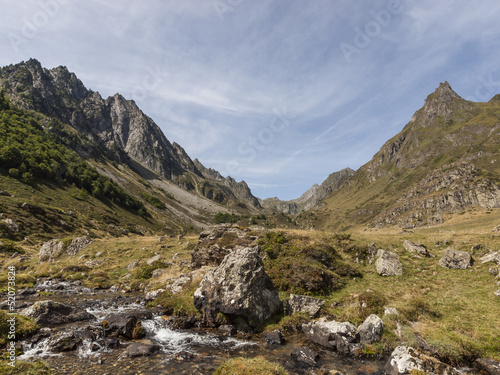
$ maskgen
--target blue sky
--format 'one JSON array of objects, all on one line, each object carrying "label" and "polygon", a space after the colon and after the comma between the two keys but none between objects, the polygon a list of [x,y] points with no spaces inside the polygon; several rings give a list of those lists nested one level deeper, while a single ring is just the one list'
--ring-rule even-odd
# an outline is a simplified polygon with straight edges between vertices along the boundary
[{"label": "blue sky", "polygon": [[346,167],[356,169],[368,161],[386,141],[400,131],[439,83],[447,80],[458,94],[469,100],[486,101],[500,91],[500,4],[497,0],[472,1],[460,0],[423,1],[401,0],[273,0],[151,0],[145,1],[111,0],[0,0],[0,66],[35,58],[48,68],[64,65],[77,74],[86,86],[106,97],[118,92],[137,103],[161,128],[170,141],[180,143],[193,159],[197,158],[206,166],[247,182],[257,197],[297,198],[314,183],[320,183],[331,173]]}]

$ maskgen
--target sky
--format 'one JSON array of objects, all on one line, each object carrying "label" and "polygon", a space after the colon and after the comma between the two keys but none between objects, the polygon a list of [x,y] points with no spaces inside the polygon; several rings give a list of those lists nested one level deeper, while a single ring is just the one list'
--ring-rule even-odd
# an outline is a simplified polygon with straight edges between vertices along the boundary
[{"label": "sky", "polygon": [[168,139],[181,145],[191,157],[227,176],[246,181],[256,196],[263,198],[276,196],[284,200],[297,198],[314,184],[319,184],[331,173],[347,167],[357,169],[371,159],[384,143],[398,133],[441,82],[447,81],[461,97],[475,101],[487,101],[500,91],[500,2],[496,0],[357,0],[135,0],[0,0],[0,66],[36,58],[48,69],[63,65],[76,74],[87,87],[106,97],[119,93],[135,102],[163,131]]}]

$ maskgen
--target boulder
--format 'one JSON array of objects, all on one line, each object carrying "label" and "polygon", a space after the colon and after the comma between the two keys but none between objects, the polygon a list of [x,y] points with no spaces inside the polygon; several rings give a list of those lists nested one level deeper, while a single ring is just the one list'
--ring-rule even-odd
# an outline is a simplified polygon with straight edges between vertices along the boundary
[{"label": "boulder", "polygon": [[302,331],[309,340],[322,346],[331,349],[339,349],[339,351],[345,354],[350,351],[350,344],[355,342],[356,328],[353,324],[346,322],[326,321],[326,318],[322,318],[318,321],[309,323],[302,325]]},{"label": "boulder", "polygon": [[381,318],[374,314],[372,314],[359,326],[356,332],[356,337],[358,342],[362,344],[369,344],[380,340],[384,329],[384,324]]},{"label": "boulder", "polygon": [[22,315],[32,318],[37,325],[48,327],[56,326],[62,324],[70,323],[79,321],[94,320],[95,316],[82,309],[50,300],[38,301],[26,309],[21,311]]},{"label": "boulder", "polygon": [[481,263],[486,263],[491,262],[498,263],[496,264],[500,265],[500,251],[496,251],[498,252],[491,252],[488,254],[480,258]]},{"label": "boulder", "polygon": [[191,256],[191,268],[195,269],[204,266],[217,266],[221,263],[224,258],[231,250],[223,248],[216,244],[208,247],[200,247],[192,251]]},{"label": "boulder", "polygon": [[194,305],[203,315],[204,321],[210,325],[215,325],[216,315],[220,312],[230,317],[241,317],[253,328],[259,327],[263,321],[276,313],[280,307],[280,303],[278,291],[264,269],[264,265],[259,255],[259,248],[237,247],[234,251],[228,254],[217,268],[207,271],[199,287],[194,294]]},{"label": "boulder", "polygon": [[380,249],[377,254],[378,259],[376,260],[375,265],[377,271],[379,275],[384,276],[401,276],[403,272],[402,264],[399,260],[399,256],[397,254]]},{"label": "boulder", "polygon": [[500,297],[500,289],[496,291],[493,293],[498,297]]},{"label": "boulder", "polygon": [[184,286],[192,281],[192,277],[188,274],[184,275],[181,275],[174,281],[170,287],[171,293],[174,295],[181,293],[184,288]]},{"label": "boulder", "polygon": [[268,332],[264,333],[264,338],[266,342],[266,344],[271,345],[283,345],[284,343],[284,338],[281,331],[277,329],[270,332]]},{"label": "boulder", "polygon": [[308,367],[312,367],[317,365],[319,360],[319,354],[314,351],[310,348],[305,346],[303,347],[296,348],[291,352],[291,357],[302,366]]},{"label": "boulder", "polygon": [[102,323],[105,332],[107,336],[116,337],[122,336],[128,339],[136,339],[145,337],[145,332],[140,321],[144,319],[151,319],[153,316],[152,312],[148,311],[136,311],[134,312],[124,312],[111,314],[105,317]]},{"label": "boulder", "polygon": [[218,327],[218,331],[229,336],[233,336],[236,335],[237,331],[236,327],[235,327],[232,325],[222,325]]},{"label": "boulder", "polygon": [[72,332],[67,332],[57,336],[50,341],[49,347],[52,352],[58,353],[72,351],[76,349],[82,342],[82,339],[78,337]]},{"label": "boulder", "polygon": [[165,269],[157,269],[155,270],[154,270],[151,277],[153,278],[157,278],[161,276],[167,272],[167,270]]},{"label": "boulder", "polygon": [[166,291],[165,289],[156,289],[158,290],[151,291],[145,294],[145,300],[148,301],[154,300],[162,293]]},{"label": "boulder", "polygon": [[64,242],[59,239],[53,239],[43,244],[40,250],[39,255],[39,262],[51,262],[64,253]]},{"label": "boulder", "polygon": [[416,244],[408,240],[404,240],[403,247],[409,252],[413,254],[417,257],[431,257],[432,255],[430,254],[425,246],[421,244]]},{"label": "boulder", "polygon": [[481,374],[488,375],[500,375],[500,362],[489,358],[480,358],[482,359],[477,359],[475,362],[475,367],[479,370]]},{"label": "boulder", "polygon": [[284,300],[285,310],[288,315],[292,315],[300,312],[308,314],[312,318],[317,316],[321,308],[325,303],[325,301],[317,298],[306,296],[291,294],[289,300]]},{"label": "boulder", "polygon": [[126,357],[132,358],[137,357],[149,356],[153,355],[159,351],[160,347],[157,345],[152,345],[140,343],[133,343],[126,348],[123,354]]},{"label": "boulder", "polygon": [[474,261],[470,254],[464,251],[459,251],[448,248],[445,252],[444,256],[439,260],[439,265],[444,268],[453,269],[465,269],[469,268],[473,265]]},{"label": "boulder", "polygon": [[12,195],[7,191],[0,191],[0,196],[12,197]]},{"label": "boulder", "polygon": [[87,246],[93,242],[92,238],[91,238],[87,236],[82,236],[84,237],[77,237],[73,239],[67,249],[67,251],[68,255],[73,256],[77,255],[77,254]]},{"label": "boulder", "polygon": [[422,354],[410,347],[399,346],[394,349],[384,368],[385,373],[389,375],[410,374],[418,371],[429,374],[442,375],[459,375],[459,372],[450,366],[441,362],[435,358]]}]

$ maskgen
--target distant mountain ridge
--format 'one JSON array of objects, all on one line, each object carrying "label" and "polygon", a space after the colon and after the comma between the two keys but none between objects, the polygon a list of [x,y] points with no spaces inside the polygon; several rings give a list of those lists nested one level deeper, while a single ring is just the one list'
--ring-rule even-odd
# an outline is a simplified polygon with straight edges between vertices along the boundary
[{"label": "distant mountain ridge", "polygon": [[79,132],[92,139],[104,149],[108,157],[127,163],[132,167],[137,163],[188,190],[198,192],[206,197],[219,203],[234,201],[237,206],[246,206],[259,209],[260,205],[244,181],[238,182],[228,176],[225,180],[217,173],[206,173],[207,169],[198,161],[194,163],[181,146],[176,143],[171,143],[152,119],[143,113],[133,101],[127,100],[118,93],[104,100],[100,94],[87,89],[74,73],[70,73],[66,67],[59,67],[52,69],[46,69],[36,60],[32,59],[16,65],[11,65],[0,69],[1,90],[5,90],[15,105],[28,110],[36,111],[70,125]]}]

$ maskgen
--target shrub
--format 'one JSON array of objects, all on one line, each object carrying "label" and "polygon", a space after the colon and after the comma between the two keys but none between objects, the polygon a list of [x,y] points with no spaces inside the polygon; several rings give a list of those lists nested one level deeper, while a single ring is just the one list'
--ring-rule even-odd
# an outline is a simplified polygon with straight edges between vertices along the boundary
[{"label": "shrub", "polygon": [[219,212],[215,215],[214,220],[215,224],[230,223],[234,223],[238,222],[241,218],[241,217],[235,214],[232,214]]}]

